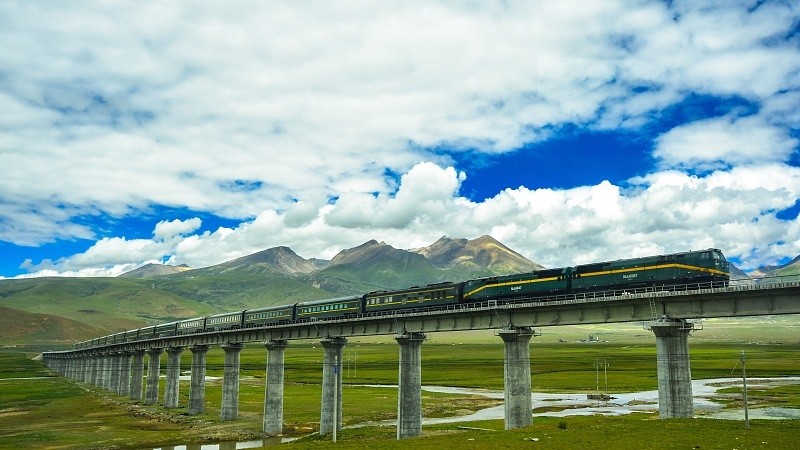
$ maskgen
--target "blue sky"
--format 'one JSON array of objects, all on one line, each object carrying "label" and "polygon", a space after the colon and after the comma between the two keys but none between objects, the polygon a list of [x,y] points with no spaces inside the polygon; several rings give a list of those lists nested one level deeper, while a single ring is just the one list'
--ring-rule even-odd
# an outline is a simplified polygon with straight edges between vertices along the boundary
[{"label": "blue sky", "polygon": [[744,270],[784,262],[800,254],[800,5],[782,1],[581,1],[483,3],[462,2],[225,2],[2,2],[0,10],[0,96],[0,277],[61,276],[113,276],[152,261],[203,267],[282,244],[306,257],[329,258],[339,251],[375,238],[402,249],[426,246],[442,236],[474,238],[488,233],[532,260],[548,267],[716,246]]}]

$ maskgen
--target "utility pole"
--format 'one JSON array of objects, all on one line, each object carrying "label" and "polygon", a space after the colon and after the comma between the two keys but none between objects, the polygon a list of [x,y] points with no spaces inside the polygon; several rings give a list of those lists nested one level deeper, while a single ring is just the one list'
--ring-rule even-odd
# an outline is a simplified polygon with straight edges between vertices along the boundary
[{"label": "utility pole", "polygon": [[745,429],[749,429],[749,423],[748,400],[747,388],[746,369],[746,359],[744,351],[742,351],[741,356],[742,367],[743,389],[744,416],[745,425]]},{"label": "utility pole", "polygon": [[596,369],[596,393],[600,396],[599,387],[599,368],[602,366],[604,369],[605,390],[604,394],[607,394],[608,390],[608,386],[607,369],[608,366],[607,359],[603,359],[597,358],[595,363]]},{"label": "utility pole", "polygon": [[731,372],[732,375],[740,361],[742,364],[743,396],[745,429],[749,429],[749,421],[748,400],[747,391],[746,368],[746,361],[745,352],[742,350],[740,358],[738,359]]}]

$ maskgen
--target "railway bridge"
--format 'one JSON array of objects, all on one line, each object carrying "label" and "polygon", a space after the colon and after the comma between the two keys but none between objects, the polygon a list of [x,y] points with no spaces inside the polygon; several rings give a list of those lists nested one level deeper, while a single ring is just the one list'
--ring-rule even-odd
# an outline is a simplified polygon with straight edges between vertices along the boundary
[{"label": "railway bridge", "polygon": [[[161,354],[167,351],[164,408],[177,408],[181,356],[188,347],[192,356],[190,391],[187,408],[190,415],[204,411],[206,354],[210,347],[220,345],[225,354],[220,420],[235,420],[238,416],[239,372],[239,354],[246,343],[264,343],[267,353],[263,432],[268,435],[281,435],[283,426],[284,354],[291,340],[318,339],[323,347],[320,435],[335,434],[342,424],[342,353],[349,337],[393,334],[399,348],[397,439],[421,435],[421,346],[430,332],[496,329],[504,345],[505,385],[505,429],[528,426],[532,423],[530,360],[529,344],[537,327],[583,324],[641,322],[652,331],[656,341],[659,414],[663,419],[692,417],[693,413],[688,335],[696,327],[693,319],[788,314],[800,314],[800,282],[775,279],[731,283],[724,286],[705,284],[672,286],[667,290],[643,289],[517,299],[508,303],[492,301],[426,309],[389,311],[342,319],[320,320],[141,340],[66,351],[45,352],[42,358],[51,369],[71,379],[96,385],[146,404],[158,404]],[[146,377],[144,371],[144,355],[148,357]]]}]

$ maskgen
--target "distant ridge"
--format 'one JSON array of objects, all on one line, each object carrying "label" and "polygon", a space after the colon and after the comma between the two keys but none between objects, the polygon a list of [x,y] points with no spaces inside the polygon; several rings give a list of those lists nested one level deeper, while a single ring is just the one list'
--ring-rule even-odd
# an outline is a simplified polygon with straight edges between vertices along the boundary
[{"label": "distant ridge", "polygon": [[749,273],[750,277],[755,278],[769,276],[788,276],[800,274],[800,255],[785,264],[776,266],[763,266]]},{"label": "distant ridge", "polygon": [[144,278],[158,276],[169,275],[183,272],[192,269],[185,264],[176,266],[154,263],[150,263],[119,275],[118,277],[129,278]]},{"label": "distant ridge", "polygon": [[529,260],[488,235],[485,235],[473,240],[461,239],[454,239],[444,236],[428,247],[412,250],[428,258],[434,266],[442,268],[452,268],[456,266],[474,267],[488,270],[497,275],[519,273],[543,269],[543,266]]},{"label": "distant ridge", "polygon": [[376,263],[394,261],[406,266],[413,264],[422,262],[426,257],[409,251],[397,249],[383,242],[378,242],[375,240],[371,240],[361,245],[350,249],[344,250],[337,254],[330,262],[330,266],[343,265],[349,265],[355,268],[371,265]]},{"label": "distant ridge", "polygon": [[[254,275],[267,273],[295,278],[309,276],[313,286],[330,288],[335,292],[351,292],[351,288],[342,287],[341,279],[368,287],[397,288],[407,285],[442,281],[442,279],[459,280],[466,278],[526,272],[544,268],[539,264],[531,261],[488,235],[471,240],[444,236],[429,246],[410,250],[399,249],[373,239],[355,247],[342,250],[329,261],[318,259],[305,259],[286,246],[274,247],[218,264],[198,269],[192,269],[185,265],[177,266],[158,264],[148,264],[120,275],[124,278],[146,278],[167,276],[189,271],[192,277],[237,273]],[[326,277],[340,279],[332,284]]]},{"label": "distant ridge", "polygon": [[353,248],[344,250],[335,255],[328,266],[314,274],[312,278],[314,284],[346,294],[360,293],[383,289],[396,289],[442,281],[444,274],[422,255],[408,250],[397,249],[383,242],[372,240]]},{"label": "distant ridge", "polygon": [[319,269],[318,264],[313,261],[304,259],[295,253],[290,247],[280,246],[264,250],[229,261],[202,269],[207,272],[212,272],[221,273],[236,270],[244,270],[253,273],[269,271],[280,274],[292,276],[311,273]]}]

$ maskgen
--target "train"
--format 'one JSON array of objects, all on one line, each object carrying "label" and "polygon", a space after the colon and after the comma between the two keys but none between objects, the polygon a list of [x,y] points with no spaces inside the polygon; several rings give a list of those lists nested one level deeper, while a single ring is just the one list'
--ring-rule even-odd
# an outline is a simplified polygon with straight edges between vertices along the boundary
[{"label": "train", "polygon": [[495,276],[460,282],[446,282],[391,291],[374,291],[366,294],[303,302],[294,304],[259,308],[176,321],[125,331],[76,344],[76,349],[148,339],[228,330],[353,317],[366,314],[378,314],[388,311],[411,310],[490,301],[507,302],[535,300],[544,297],[615,290],[622,291],[644,288],[676,289],[680,286],[698,283],[727,284],[730,279],[730,266],[720,249],[711,249],[595,263],[552,269],[546,269],[504,276]]}]

